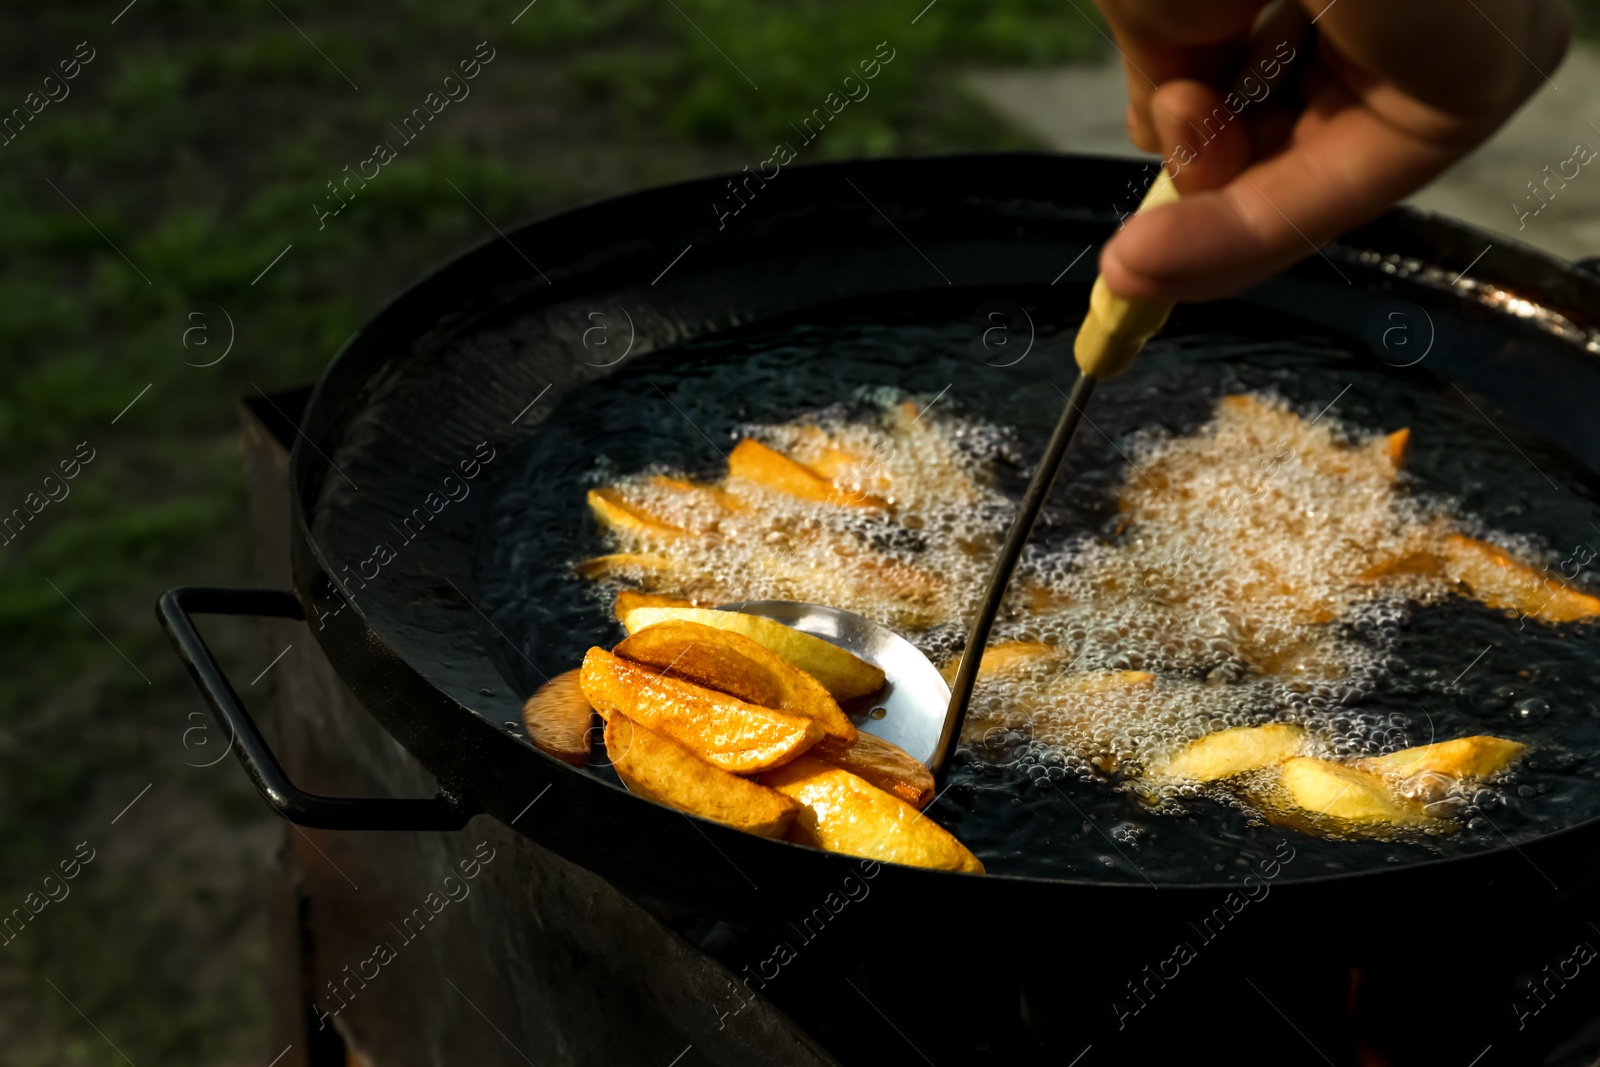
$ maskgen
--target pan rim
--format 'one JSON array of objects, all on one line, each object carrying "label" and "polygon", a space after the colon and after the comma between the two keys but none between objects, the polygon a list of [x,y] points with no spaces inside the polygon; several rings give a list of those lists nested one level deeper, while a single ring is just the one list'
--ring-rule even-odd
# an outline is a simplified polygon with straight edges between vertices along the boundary
[{"label": "pan rim", "polygon": [[[292,540],[303,553],[295,568],[296,590],[312,619],[315,603],[329,601],[334,563],[311,527],[312,489],[319,480],[320,445],[332,443],[313,439],[342,424],[339,389],[375,328],[391,320],[441,278],[489,255],[505,237],[491,236],[445,261],[384,304],[341,346],[313,388],[290,458]],[[1600,833],[1600,815],[1529,839],[1461,855],[1414,860],[1394,867],[1283,878],[1281,887],[1344,885],[1354,880],[1391,882],[1446,867],[1489,867],[1517,856],[1527,847],[1559,847],[1573,835]],[[974,155],[959,154],[806,164],[793,168],[796,175],[949,165],[1000,165],[1018,162],[1065,166],[1090,165],[1119,173],[1135,173],[1140,164],[1091,155],[1022,152]],[[523,224],[507,234],[520,242],[555,224],[570,226],[596,213],[652,203],[670,195],[713,190],[739,173],[690,179],[592,201]],[[1371,244],[1385,227],[1446,231],[1475,244],[1492,236],[1459,221],[1401,206],[1376,223],[1341,239],[1329,248],[1351,263],[1364,254],[1392,255]],[[1510,255],[1490,275],[1509,288],[1506,271],[1538,267],[1543,274],[1561,276],[1583,287],[1585,326],[1600,320],[1600,280],[1590,279],[1556,257],[1494,235],[1493,242]],[[1148,883],[997,873],[978,880],[985,883],[1035,885],[1101,891],[1168,889],[1197,894],[1237,890],[1237,882]],[[458,716],[457,729],[487,721],[483,714],[435,686],[410,663],[413,683],[426,686]],[[639,801],[619,786],[569,766],[535,749],[527,740],[501,733],[500,739],[537,753],[550,768],[559,768]],[[365,640],[378,643],[404,661],[360,604],[349,602]],[[1547,295],[1540,285],[1522,281],[1515,289],[1531,298]],[[733,832],[717,823],[689,816],[701,831]],[[347,669],[320,635],[317,639],[347,682]],[[400,740],[430,771],[445,776],[425,754]],[[906,867],[920,876],[958,873]],[[1505,308],[1489,308],[1491,314],[1517,317]],[[1424,266],[1445,270],[1446,263],[1422,261]],[[361,688],[350,682],[365,704],[373,710]],[[1549,306],[1569,306],[1553,294]],[[812,858],[816,850],[790,845]],[[388,733],[396,734],[382,716],[377,717]],[[486,805],[490,813],[508,823],[503,814]],[[1104,213],[1108,224],[1116,217],[1109,210]]]}]

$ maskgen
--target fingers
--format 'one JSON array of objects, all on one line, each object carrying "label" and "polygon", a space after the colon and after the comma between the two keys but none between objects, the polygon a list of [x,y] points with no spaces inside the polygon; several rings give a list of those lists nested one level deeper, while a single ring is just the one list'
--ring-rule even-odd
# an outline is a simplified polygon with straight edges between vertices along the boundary
[{"label": "fingers", "polygon": [[1362,96],[1364,103],[1389,119],[1424,136],[1480,137],[1493,130],[1534,91],[1552,85],[1549,76],[1559,64],[1568,43],[1569,17],[1567,4],[1558,0],[1474,0],[1465,8],[1453,0],[1412,0],[1384,5],[1378,0],[1344,0],[1317,21],[1321,50],[1335,75]]},{"label": "fingers", "polygon": [[[1130,220],[1103,250],[1100,270],[1113,291],[1132,298],[1205,299],[1234,293],[1311,254],[1341,232],[1369,221],[1473,148],[1548,79],[1566,46],[1569,19],[1562,0],[1475,0],[1465,13],[1454,0],[1275,0],[1264,6],[1260,0],[1097,0],[1114,31],[1129,79],[1128,130],[1140,148],[1163,155],[1184,199]],[[1313,16],[1319,36],[1308,37]]]},{"label": "fingers", "polygon": [[[1342,88],[1332,87],[1318,97],[1299,121],[1284,152],[1248,166],[1219,187],[1185,196],[1180,202],[1131,218],[1102,251],[1101,272],[1111,289],[1122,296],[1153,299],[1208,299],[1235,293],[1306,257],[1340,233],[1367,222],[1451,164],[1464,150],[1418,139],[1394,128],[1357,104]],[[1209,161],[1210,175],[1224,172],[1235,159],[1225,147]]]},{"label": "fingers", "polygon": [[1096,0],[1113,33],[1128,84],[1130,103],[1126,117],[1130,138],[1142,151],[1159,152],[1159,135],[1150,104],[1159,86],[1183,77],[1214,85],[1224,85],[1237,68],[1250,27],[1266,0],[1214,0],[1208,4],[1184,0]]},{"label": "fingers", "polygon": [[1234,178],[1251,162],[1253,151],[1249,126],[1227,107],[1223,95],[1210,86],[1190,79],[1167,82],[1152,97],[1149,110],[1154,123],[1157,146],[1155,150],[1168,160],[1179,192],[1186,195],[1218,188]]}]

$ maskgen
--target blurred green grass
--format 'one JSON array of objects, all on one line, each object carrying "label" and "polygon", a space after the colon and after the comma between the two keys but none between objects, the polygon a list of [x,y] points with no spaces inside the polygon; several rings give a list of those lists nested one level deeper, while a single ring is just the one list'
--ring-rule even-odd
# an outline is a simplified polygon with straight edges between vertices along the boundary
[{"label": "blurred green grass", "polygon": [[[966,65],[1046,64],[1096,56],[1103,41],[1082,12],[1040,0],[940,0],[911,25],[924,1],[870,9],[836,0],[741,5],[725,0],[540,0],[511,25],[520,3],[321,4],[246,0],[142,0],[111,24],[105,9],[44,7],[13,13],[0,48],[0,102],[14,107],[84,39],[97,50],[62,101],[48,105],[0,155],[0,455],[0,515],[19,505],[84,440],[98,455],[0,556],[0,906],[13,907],[82,839],[101,850],[66,901],[48,908],[0,953],[0,1042],[6,1062],[110,1065],[124,1060],[77,1015],[77,1007],[138,1063],[246,1063],[266,1050],[260,881],[277,828],[231,763],[194,771],[180,740],[199,704],[151,617],[156,595],[178,582],[248,583],[249,527],[234,429],[238,397],[312,381],[343,340],[389,296],[490,231],[453,184],[503,227],[589,199],[758,160],[883,40],[896,52],[863,101],[846,109],[807,158],[1028,146],[959,91],[953,75]],[[485,39],[498,51],[466,101],[452,105],[343,213],[318,232],[311,203]],[[205,301],[227,309],[238,329],[232,354],[207,368],[218,348],[184,349],[181,336]],[[248,635],[222,633],[217,646],[240,674],[264,665]],[[148,783],[152,791],[114,827],[109,820]],[[258,282],[251,281],[291,242],[294,247]]]},{"label": "blurred green grass", "polygon": [[1574,17],[1574,31],[1577,38],[1591,40],[1600,39],[1600,0],[1571,0]]}]

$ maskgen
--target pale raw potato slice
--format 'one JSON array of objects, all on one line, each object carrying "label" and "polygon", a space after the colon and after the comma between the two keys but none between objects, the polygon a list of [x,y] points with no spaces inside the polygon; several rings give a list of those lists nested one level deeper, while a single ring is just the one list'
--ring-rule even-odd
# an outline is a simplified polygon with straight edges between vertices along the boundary
[{"label": "pale raw potato slice", "polygon": [[1300,813],[1307,815],[1352,823],[1401,827],[1419,824],[1425,820],[1419,806],[1395,795],[1384,779],[1363,770],[1311,757],[1295,757],[1286,761],[1280,769],[1279,780],[1286,797]]},{"label": "pale raw potato slice", "polygon": [[757,642],[737,632],[685,620],[668,620],[636,631],[612,650],[617,656],[760,705],[798,713],[818,721],[828,736],[823,743],[831,750],[843,750],[855,741],[858,731],[820,682]]},{"label": "pale raw potato slice", "polygon": [[1361,761],[1360,765],[1363,769],[1391,778],[1405,778],[1424,773],[1436,773],[1458,778],[1487,778],[1495,775],[1523,755],[1527,746],[1521,743],[1485,735],[1479,735],[1404,749],[1390,754]]},{"label": "pale raw potato slice", "polygon": [[535,746],[552,756],[577,766],[584,766],[591,746],[589,732],[593,716],[593,709],[582,692],[579,669],[572,669],[551,678],[526,700],[523,711],[525,725]]},{"label": "pale raw potato slice", "polygon": [[619,713],[613,713],[605,724],[604,741],[612,766],[629,790],[661,804],[763,837],[781,837],[791,827],[800,808],[799,802],[778,792],[715,767],[684,746],[633,721]]},{"label": "pale raw potato slice", "polygon": [[602,648],[594,647],[585,656],[581,677],[583,692],[593,707],[607,718],[618,711],[653,730],[678,741],[715,766],[735,774],[748,774],[779,766],[813,746],[826,735],[819,723],[802,715],[748,703],[731,696],[677,679],[616,657]]},{"label": "pale raw potato slice", "polygon": [[787,836],[794,843],[880,861],[971,873],[983,873],[983,864],[951,835],[906,802],[874,786],[858,776],[816,760],[803,757],[762,776],[761,782],[800,802],[803,807]]},{"label": "pale raw potato slice", "polygon": [[842,648],[823,639],[760,616],[701,608],[636,608],[623,621],[630,634],[652,625],[673,619],[699,623],[742,634],[816,678],[836,700],[847,700],[874,692],[883,687],[885,676],[881,670]]},{"label": "pale raw potato slice", "polygon": [[919,809],[926,807],[936,793],[934,779],[929,769],[893,743],[862,730],[851,746],[839,753],[828,752],[819,746],[811,751],[811,756],[857,775],[871,784],[896,796]]},{"label": "pale raw potato slice", "polygon": [[1304,746],[1306,733],[1302,726],[1291,724],[1271,724],[1262,726],[1225,729],[1192,741],[1165,760],[1155,762],[1146,770],[1149,775],[1208,782],[1247,773],[1280,763],[1298,754]]}]

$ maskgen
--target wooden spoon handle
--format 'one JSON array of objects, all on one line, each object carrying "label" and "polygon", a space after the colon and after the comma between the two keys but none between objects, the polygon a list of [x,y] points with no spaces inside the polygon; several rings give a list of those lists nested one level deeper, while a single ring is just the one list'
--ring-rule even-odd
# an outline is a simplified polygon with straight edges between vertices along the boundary
[{"label": "wooden spoon handle", "polygon": [[[1174,305],[1172,301],[1137,300],[1121,297],[1112,292],[1102,277],[1097,277],[1090,296],[1090,309],[1078,332],[1074,349],[1076,361],[1083,374],[1099,379],[1114,377],[1126,370],[1142,347],[1164,324]],[[1150,208],[1177,201],[1179,196],[1170,176],[1163,168],[1149,188],[1138,209],[1139,214]]]}]

